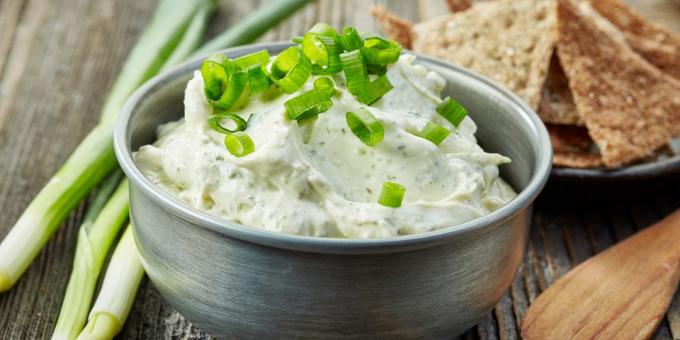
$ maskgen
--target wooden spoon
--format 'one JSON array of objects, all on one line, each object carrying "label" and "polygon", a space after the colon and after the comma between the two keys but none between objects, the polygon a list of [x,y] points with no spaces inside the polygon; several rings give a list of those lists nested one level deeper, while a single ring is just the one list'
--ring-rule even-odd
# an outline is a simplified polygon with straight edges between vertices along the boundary
[{"label": "wooden spoon", "polygon": [[525,339],[645,339],[651,336],[662,319],[676,290],[680,276],[680,208],[673,213],[654,225],[645,229],[578,265],[546,290],[531,305],[522,323],[522,334]]}]

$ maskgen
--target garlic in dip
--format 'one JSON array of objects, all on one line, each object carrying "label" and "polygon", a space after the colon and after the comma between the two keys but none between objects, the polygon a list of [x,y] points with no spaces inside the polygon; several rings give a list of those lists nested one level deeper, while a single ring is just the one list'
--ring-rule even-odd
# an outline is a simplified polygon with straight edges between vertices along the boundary
[{"label": "garlic in dip", "polygon": [[[160,187],[193,207],[231,222],[284,233],[322,237],[377,238],[420,233],[457,225],[485,215],[504,205],[517,195],[499,176],[498,165],[509,162],[508,157],[483,151],[474,137],[476,125],[468,116],[456,128],[435,111],[445,81],[441,76],[413,63],[415,56],[405,54],[388,69],[387,76],[395,88],[371,106],[362,105],[347,90],[342,75],[333,76],[337,90],[331,109],[320,114],[314,123],[299,124],[287,118],[283,102],[313,87],[311,80],[297,93],[270,98],[252,96],[248,105],[234,112],[248,121],[247,132],[255,144],[255,151],[239,159],[227,151],[223,143],[224,136],[211,129],[206,122],[212,111],[205,96],[202,75],[197,71],[187,85],[184,98],[185,114],[183,119],[159,127],[159,138],[154,144],[141,147],[135,155],[135,161],[145,176]],[[372,147],[363,144],[347,126],[345,113],[364,106],[384,125],[384,140]],[[385,181],[397,182],[407,189],[400,208],[385,207],[376,202]],[[448,128],[451,133],[439,146],[417,135],[429,120]]]}]

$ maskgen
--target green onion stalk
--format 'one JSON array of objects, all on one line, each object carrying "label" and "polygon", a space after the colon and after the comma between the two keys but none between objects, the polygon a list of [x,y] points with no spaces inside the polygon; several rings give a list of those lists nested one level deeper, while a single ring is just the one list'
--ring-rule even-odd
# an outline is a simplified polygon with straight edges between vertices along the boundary
[{"label": "green onion stalk", "polygon": [[[186,59],[203,35],[199,17],[207,18],[214,4],[214,0],[162,0],[149,24],[132,50],[109,94],[103,106],[100,123],[91,131],[62,167],[33,200],[0,245],[0,292],[9,290],[24,272],[71,210],[99,183],[116,168],[116,163],[112,142],[113,128],[120,109],[129,95],[145,81],[176,62]],[[259,8],[230,29],[219,35],[196,51],[195,55],[250,42],[304,5],[310,0],[282,0],[270,5]]]},{"label": "green onion stalk", "polygon": [[139,286],[144,275],[144,270],[138,252],[136,248],[131,226],[128,226],[115,250],[110,261],[102,286],[100,293],[89,315],[87,324],[78,337],[79,340],[100,339],[111,339],[120,332],[133,304]]},{"label": "green onion stalk", "polygon": [[128,185],[127,180],[123,181],[111,196],[111,192],[122,176],[122,172],[116,171],[103,183],[85,217],[84,221],[79,230],[73,267],[57,323],[51,339],[74,339],[83,328],[100,272],[103,266],[110,247],[127,218],[129,206],[128,199]]}]

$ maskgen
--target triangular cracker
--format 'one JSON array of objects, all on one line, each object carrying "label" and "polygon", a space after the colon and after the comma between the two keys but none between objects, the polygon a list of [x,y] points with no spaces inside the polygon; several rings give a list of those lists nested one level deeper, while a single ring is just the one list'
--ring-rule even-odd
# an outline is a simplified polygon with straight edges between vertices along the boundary
[{"label": "triangular cracker", "polygon": [[559,59],[555,53],[551,59],[550,66],[537,113],[544,122],[556,124],[566,124],[584,126],[583,120],[578,113],[570,90],[568,84],[568,80],[559,62]]},{"label": "triangular cracker", "polygon": [[680,79],[680,34],[674,32],[661,26],[646,20],[635,12],[629,7],[616,0],[591,0],[591,6],[596,10],[625,34],[626,42],[637,52],[654,65],[677,79]]},{"label": "triangular cracker", "polygon": [[372,14],[377,21],[382,26],[385,36],[397,42],[404,47],[409,49],[412,47],[411,34],[412,23],[396,15],[388,10],[382,5],[375,5],[370,8]]},{"label": "triangular cracker", "polygon": [[470,0],[446,0],[446,4],[450,12],[455,13],[464,11],[472,7],[472,1]]},{"label": "triangular cracker", "polygon": [[471,8],[461,12],[419,23],[412,27],[413,50],[434,56],[480,73],[502,84],[523,98],[533,109],[537,109],[556,40],[556,27],[555,2],[550,0],[499,0],[491,2],[477,3]]},{"label": "triangular cracker", "polygon": [[680,134],[680,82],[667,75],[647,62],[627,45],[624,40],[612,33],[609,22],[600,16],[586,3],[581,3],[578,7],[568,0],[559,0],[558,17],[560,34],[557,49],[561,64],[567,76],[579,114],[583,117],[590,134],[602,153],[604,164],[613,167],[648,156],[657,148],[669,142],[673,136]]}]

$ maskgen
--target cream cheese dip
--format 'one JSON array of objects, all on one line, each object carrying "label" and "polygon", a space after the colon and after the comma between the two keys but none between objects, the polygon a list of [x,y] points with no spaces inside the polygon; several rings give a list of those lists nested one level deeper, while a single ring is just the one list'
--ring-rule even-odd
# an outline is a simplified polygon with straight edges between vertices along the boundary
[{"label": "cream cheese dip", "polygon": [[[283,102],[313,87],[310,80],[298,93],[251,97],[248,105],[234,112],[248,121],[247,133],[255,144],[255,151],[239,159],[227,151],[223,143],[224,136],[208,127],[207,120],[212,112],[204,93],[203,79],[198,71],[188,83],[185,92],[183,119],[160,126],[155,144],[141,147],[134,157],[141,172],[155,184],[193,207],[232,222],[284,233],[321,237],[376,238],[420,233],[457,225],[485,215],[508,203],[517,195],[499,176],[498,165],[509,162],[508,158],[498,154],[484,152],[475,139],[476,124],[467,116],[457,128],[435,111],[445,81],[441,76],[413,63],[415,56],[405,54],[387,70],[387,77],[395,88],[370,106],[361,104],[347,91],[342,74],[333,76],[337,92],[330,109],[320,114],[314,123],[299,124],[287,118]],[[363,106],[384,125],[384,141],[372,147],[365,145],[348,129],[344,113]],[[401,207],[391,208],[377,203],[382,184],[387,181],[398,182],[407,189]],[[429,120],[452,131],[439,146],[416,135]]]}]

